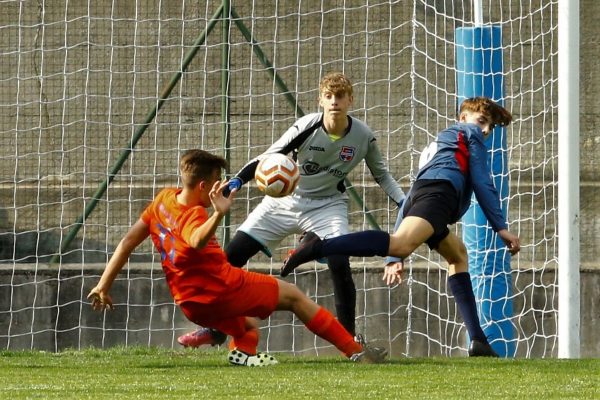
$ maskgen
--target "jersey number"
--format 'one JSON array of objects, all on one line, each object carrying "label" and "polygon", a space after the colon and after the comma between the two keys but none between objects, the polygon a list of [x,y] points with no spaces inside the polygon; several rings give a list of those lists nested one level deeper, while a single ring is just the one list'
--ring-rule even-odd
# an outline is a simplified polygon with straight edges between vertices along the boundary
[{"label": "jersey number", "polygon": [[420,156],[419,161],[419,169],[423,168],[433,157],[437,152],[438,150],[438,146],[437,141],[434,141],[424,148]]},{"label": "jersey number", "polygon": [[165,228],[160,224],[156,224],[160,232],[159,239],[160,237],[160,247],[161,259],[163,262],[168,258],[171,264],[174,262],[175,248],[174,243],[175,245],[175,239],[171,232],[169,228]]}]

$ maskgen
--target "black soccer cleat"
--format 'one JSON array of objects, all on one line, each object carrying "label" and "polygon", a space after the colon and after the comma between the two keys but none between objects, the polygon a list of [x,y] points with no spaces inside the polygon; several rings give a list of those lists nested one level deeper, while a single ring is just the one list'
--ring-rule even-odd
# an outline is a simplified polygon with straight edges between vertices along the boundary
[{"label": "black soccer cleat", "polygon": [[469,357],[494,357],[498,358],[499,356],[493,349],[490,344],[486,341],[472,340],[469,347],[468,352]]},{"label": "black soccer cleat", "polygon": [[315,259],[316,258],[316,245],[320,244],[322,241],[319,236],[312,232],[306,232],[301,239],[301,244],[291,252],[284,262],[280,272],[280,277],[286,277],[297,267],[302,264]]},{"label": "black soccer cleat", "polygon": [[376,347],[369,345],[361,334],[355,336],[355,341],[361,345],[362,351],[354,354],[350,356],[350,360],[354,362],[371,364],[374,363],[380,363],[384,362],[388,352],[386,348]]}]

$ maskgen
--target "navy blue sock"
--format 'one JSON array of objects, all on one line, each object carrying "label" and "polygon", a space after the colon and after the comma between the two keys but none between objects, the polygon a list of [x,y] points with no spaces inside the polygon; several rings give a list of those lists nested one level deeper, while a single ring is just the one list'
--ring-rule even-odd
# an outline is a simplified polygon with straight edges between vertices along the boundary
[{"label": "navy blue sock", "polygon": [[480,325],[480,322],[477,313],[475,297],[473,291],[469,273],[465,272],[463,273],[456,273],[448,278],[448,283],[451,291],[455,299],[456,304],[465,324],[471,340],[488,341]]},{"label": "navy blue sock", "polygon": [[330,239],[323,240],[322,245],[317,251],[317,258],[324,257],[331,255],[342,255],[367,257],[378,256],[386,256],[389,248],[390,238],[388,233],[381,231],[370,230],[372,231],[363,231],[340,236]]}]

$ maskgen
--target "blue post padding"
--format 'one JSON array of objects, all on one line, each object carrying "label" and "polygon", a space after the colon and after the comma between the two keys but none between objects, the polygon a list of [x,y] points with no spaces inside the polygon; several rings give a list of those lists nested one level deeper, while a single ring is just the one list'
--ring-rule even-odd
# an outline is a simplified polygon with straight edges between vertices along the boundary
[{"label": "blue post padding", "polygon": [[[490,227],[481,208],[473,197],[471,206],[463,218],[463,239],[468,250],[469,262],[469,270],[478,306],[479,315],[483,329],[494,349],[500,356],[513,357],[515,353],[514,330],[511,320],[513,314],[512,305],[512,282],[510,260],[510,254],[501,240]],[[497,26],[457,28],[455,33],[456,49],[457,87],[458,107],[465,98],[480,96],[488,97],[503,105],[504,101],[503,62],[501,28]],[[485,143],[490,150],[488,159],[496,188],[500,194],[501,206],[505,216],[507,211],[508,185],[507,151],[505,128],[497,127]]]}]

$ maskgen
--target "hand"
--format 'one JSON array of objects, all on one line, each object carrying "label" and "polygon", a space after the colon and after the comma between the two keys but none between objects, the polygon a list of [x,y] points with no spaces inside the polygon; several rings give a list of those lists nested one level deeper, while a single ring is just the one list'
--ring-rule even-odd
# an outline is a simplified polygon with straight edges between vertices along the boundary
[{"label": "hand", "polygon": [[[219,213],[224,214],[228,212],[232,204],[234,198],[237,191],[235,188],[229,192],[229,196],[225,196],[224,191],[230,186],[230,181],[223,182],[219,181],[216,181],[211,189],[209,193],[209,197],[214,210]],[[233,179],[239,179],[238,177]]]},{"label": "hand", "polygon": [[508,248],[511,255],[517,254],[520,250],[520,241],[519,237],[511,233],[508,230],[504,229],[499,231],[498,230],[498,234]]},{"label": "hand", "polygon": [[234,177],[228,181],[228,185],[227,186],[223,191],[223,196],[225,197],[229,197],[229,196],[234,190],[237,191],[240,189],[243,184],[242,180],[238,177]]},{"label": "hand", "polygon": [[97,311],[101,311],[106,309],[113,310],[114,308],[111,296],[102,289],[97,286],[91,290],[87,297],[91,301],[91,305],[93,309]]},{"label": "hand", "polygon": [[402,283],[402,276],[404,268],[403,261],[393,262],[387,264],[384,268],[383,280],[386,281],[386,285],[392,285],[397,281],[398,284]]}]

